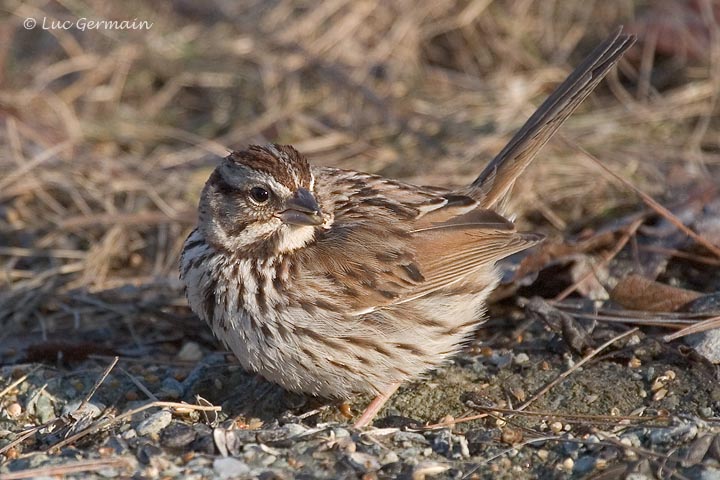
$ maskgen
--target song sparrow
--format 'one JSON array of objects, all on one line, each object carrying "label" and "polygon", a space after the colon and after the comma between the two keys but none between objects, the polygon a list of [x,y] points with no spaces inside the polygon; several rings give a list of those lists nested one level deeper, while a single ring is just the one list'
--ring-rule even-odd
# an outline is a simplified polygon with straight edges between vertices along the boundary
[{"label": "song sparrow", "polygon": [[540,236],[516,231],[512,223],[502,216],[504,202],[514,182],[541,148],[633,43],[635,38],[617,31],[600,45],[568,76],[470,186],[457,190],[413,185],[360,172],[310,166],[305,157],[290,146],[268,145],[231,153],[212,173],[203,190],[199,207],[199,224],[185,242],[181,260],[181,274],[191,309],[211,326],[216,336],[236,355],[242,365],[289,390],[344,400],[354,393],[369,392],[378,395],[355,425],[366,426],[401,382],[417,377],[456,353],[482,319],[486,297],[499,282],[496,261],[538,243]]}]

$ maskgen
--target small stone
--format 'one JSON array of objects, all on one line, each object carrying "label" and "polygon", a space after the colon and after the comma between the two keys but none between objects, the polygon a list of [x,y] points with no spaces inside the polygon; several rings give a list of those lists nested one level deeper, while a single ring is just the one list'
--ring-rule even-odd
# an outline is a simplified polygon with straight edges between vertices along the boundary
[{"label": "small stone", "polygon": [[620,438],[620,442],[626,445],[634,447],[639,447],[643,444],[639,436],[636,432],[630,432],[623,434]]},{"label": "small stone", "polygon": [[560,433],[563,429],[563,424],[560,422],[556,422],[558,421],[551,423],[549,427],[550,427],[551,431],[557,434],[558,433]]},{"label": "small stone", "polygon": [[453,458],[466,458],[470,457],[470,453],[469,446],[468,442],[465,436],[457,436],[457,443],[459,447],[459,456],[454,454]]},{"label": "small stone", "polygon": [[202,351],[198,343],[191,341],[184,343],[177,355],[176,358],[181,361],[192,362],[196,362],[202,359],[203,355]]},{"label": "small stone", "polygon": [[41,394],[37,400],[35,404],[35,414],[38,418],[39,422],[43,424],[55,419],[56,417],[55,411],[50,399],[47,395],[43,395]]},{"label": "small stone", "polygon": [[403,431],[399,431],[394,434],[393,439],[395,442],[402,443],[406,442],[409,443],[413,443],[428,444],[428,441],[422,434],[413,432]]},{"label": "small stone", "polygon": [[571,458],[566,458],[563,462],[562,464],[563,468],[567,471],[572,471],[574,467],[574,460]]},{"label": "small stone", "polygon": [[708,331],[688,336],[685,341],[700,355],[704,357],[713,364],[720,364],[720,329],[713,329]]},{"label": "small stone", "polygon": [[294,437],[303,434],[308,431],[306,427],[300,424],[290,423],[283,426],[284,431],[285,430],[287,437]]},{"label": "small stone", "polygon": [[143,445],[138,448],[136,455],[139,461],[144,464],[147,465],[151,464],[152,458],[162,455],[162,450],[157,446],[149,443]]},{"label": "small stone", "polygon": [[446,471],[450,468],[448,465],[430,461],[423,461],[418,464],[415,468],[412,473],[412,480],[418,479],[419,480],[424,479],[428,476],[438,475]]},{"label": "small stone", "polygon": [[573,459],[577,458],[580,450],[583,446],[579,443],[575,442],[571,442],[563,442],[561,447],[564,454]]},{"label": "small stone", "polygon": [[501,436],[501,441],[509,445],[514,445],[520,443],[523,439],[523,434],[521,430],[507,427],[509,428],[503,428]]},{"label": "small stone", "polygon": [[196,436],[195,430],[191,426],[178,422],[176,422],[171,424],[162,431],[162,445],[168,448],[183,448],[193,442]]},{"label": "small stone", "polygon": [[218,458],[213,461],[213,470],[219,478],[225,479],[238,477],[249,474],[250,468],[247,464],[242,461],[232,457],[228,457],[224,458]]},{"label": "small stone", "polygon": [[397,462],[399,461],[399,458],[397,454],[393,451],[388,451],[380,460],[381,464],[385,465]]},{"label": "small stone", "polygon": [[264,466],[267,467],[273,464],[277,461],[277,457],[274,455],[268,455],[262,459],[260,463]]},{"label": "small stone", "polygon": [[16,402],[9,405],[6,410],[10,418],[14,418],[19,416],[22,412],[22,406],[18,403]]},{"label": "small stone", "polygon": [[508,352],[504,354],[500,354],[496,352],[492,352],[494,353],[486,360],[490,363],[500,369],[504,368],[511,364],[513,357],[512,353]]},{"label": "small stone", "polygon": [[110,436],[106,441],[103,448],[105,448],[112,452],[113,455],[119,456],[124,454],[129,451],[129,447],[126,441],[122,437],[116,436]]},{"label": "small stone", "polygon": [[452,435],[450,431],[445,429],[439,431],[433,440],[432,445],[433,450],[440,455],[447,456],[450,452],[452,448]]},{"label": "small stone", "polygon": [[192,451],[194,451],[210,455],[214,454],[216,450],[214,440],[211,434],[207,433],[208,434],[199,434],[197,438],[191,443],[190,447]]},{"label": "small stone", "polygon": [[374,472],[380,469],[382,466],[379,460],[375,457],[371,455],[361,452],[353,452],[347,456],[349,463],[357,470],[363,473]]},{"label": "small stone", "polygon": [[357,444],[353,441],[351,437],[342,437],[336,441],[335,446],[337,449],[346,453],[354,453],[357,449]]},{"label": "small stone", "polygon": [[166,399],[176,400],[182,398],[184,393],[184,389],[182,385],[179,381],[172,377],[168,377],[163,380],[160,390],[158,394],[159,397]]},{"label": "small stone", "polygon": [[285,439],[288,435],[284,429],[272,429],[270,430],[262,430],[256,433],[255,438],[257,442],[267,444],[271,443],[274,444]]},{"label": "small stone", "polygon": [[596,468],[597,460],[594,456],[587,455],[579,458],[575,462],[573,473],[576,474],[584,475],[591,472]]},{"label": "small stone", "polygon": [[653,395],[653,401],[659,401],[666,397],[669,391],[665,388],[659,388]]},{"label": "small stone", "polygon": [[172,420],[172,413],[166,410],[162,410],[157,412],[141,422],[136,428],[136,430],[139,436],[151,436],[156,435],[168,426]]},{"label": "small stone", "polygon": [[697,437],[687,449],[681,460],[681,465],[686,468],[691,467],[700,463],[706,455],[715,437],[711,433]]},{"label": "small stone", "polygon": [[350,432],[348,430],[341,428],[334,428],[332,431],[336,439],[337,438],[341,438],[348,437],[350,436]]},{"label": "small stone", "polygon": [[650,443],[653,445],[667,445],[678,442],[686,442],[695,438],[698,432],[698,428],[696,424],[691,422],[679,422],[679,423],[670,427],[653,429],[649,436]]},{"label": "small stone", "polygon": [[720,469],[709,466],[706,466],[700,473],[699,480],[720,480]]},{"label": "small stone", "polygon": [[98,469],[97,474],[105,478],[115,478],[121,475],[118,469],[114,468],[103,468],[99,470]]},{"label": "small stone", "polygon": [[523,365],[529,362],[530,360],[529,356],[525,353],[521,352],[513,356],[513,363],[517,365]]}]

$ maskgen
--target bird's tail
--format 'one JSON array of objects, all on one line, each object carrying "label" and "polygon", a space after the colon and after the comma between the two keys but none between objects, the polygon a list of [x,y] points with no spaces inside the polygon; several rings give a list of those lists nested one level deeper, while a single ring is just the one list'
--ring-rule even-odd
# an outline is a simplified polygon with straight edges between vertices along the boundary
[{"label": "bird's tail", "polygon": [[626,50],[631,47],[635,40],[635,35],[622,34],[622,29],[618,28],[615,32],[593,50],[583,61],[552,93],[526,122],[502,150],[485,168],[469,188],[468,194],[478,200],[483,208],[497,208],[506,199],[516,179],[525,169],[543,146],[579,105],[594,89],[621,57]]}]

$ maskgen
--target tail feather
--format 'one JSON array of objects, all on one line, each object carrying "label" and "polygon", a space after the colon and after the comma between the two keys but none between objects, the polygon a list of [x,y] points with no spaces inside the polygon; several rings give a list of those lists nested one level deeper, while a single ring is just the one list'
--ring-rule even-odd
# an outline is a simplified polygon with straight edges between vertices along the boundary
[{"label": "tail feather", "polygon": [[542,147],[579,105],[596,87],[609,71],[619,60],[623,54],[635,42],[635,36],[623,34],[619,27],[615,32],[593,50],[573,72],[550,95],[502,150],[485,168],[469,188],[469,194],[480,202],[481,208],[496,208],[502,205],[518,176],[522,173]]}]

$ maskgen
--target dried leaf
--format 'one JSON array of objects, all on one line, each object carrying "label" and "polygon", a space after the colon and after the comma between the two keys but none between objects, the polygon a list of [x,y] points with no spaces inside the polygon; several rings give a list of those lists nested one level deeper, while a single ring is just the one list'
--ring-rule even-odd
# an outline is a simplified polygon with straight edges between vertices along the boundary
[{"label": "dried leaf", "polygon": [[656,312],[664,312],[675,311],[703,295],[700,293],[663,284],[649,280],[637,274],[632,274],[622,279],[610,293],[611,300],[628,309]]}]

